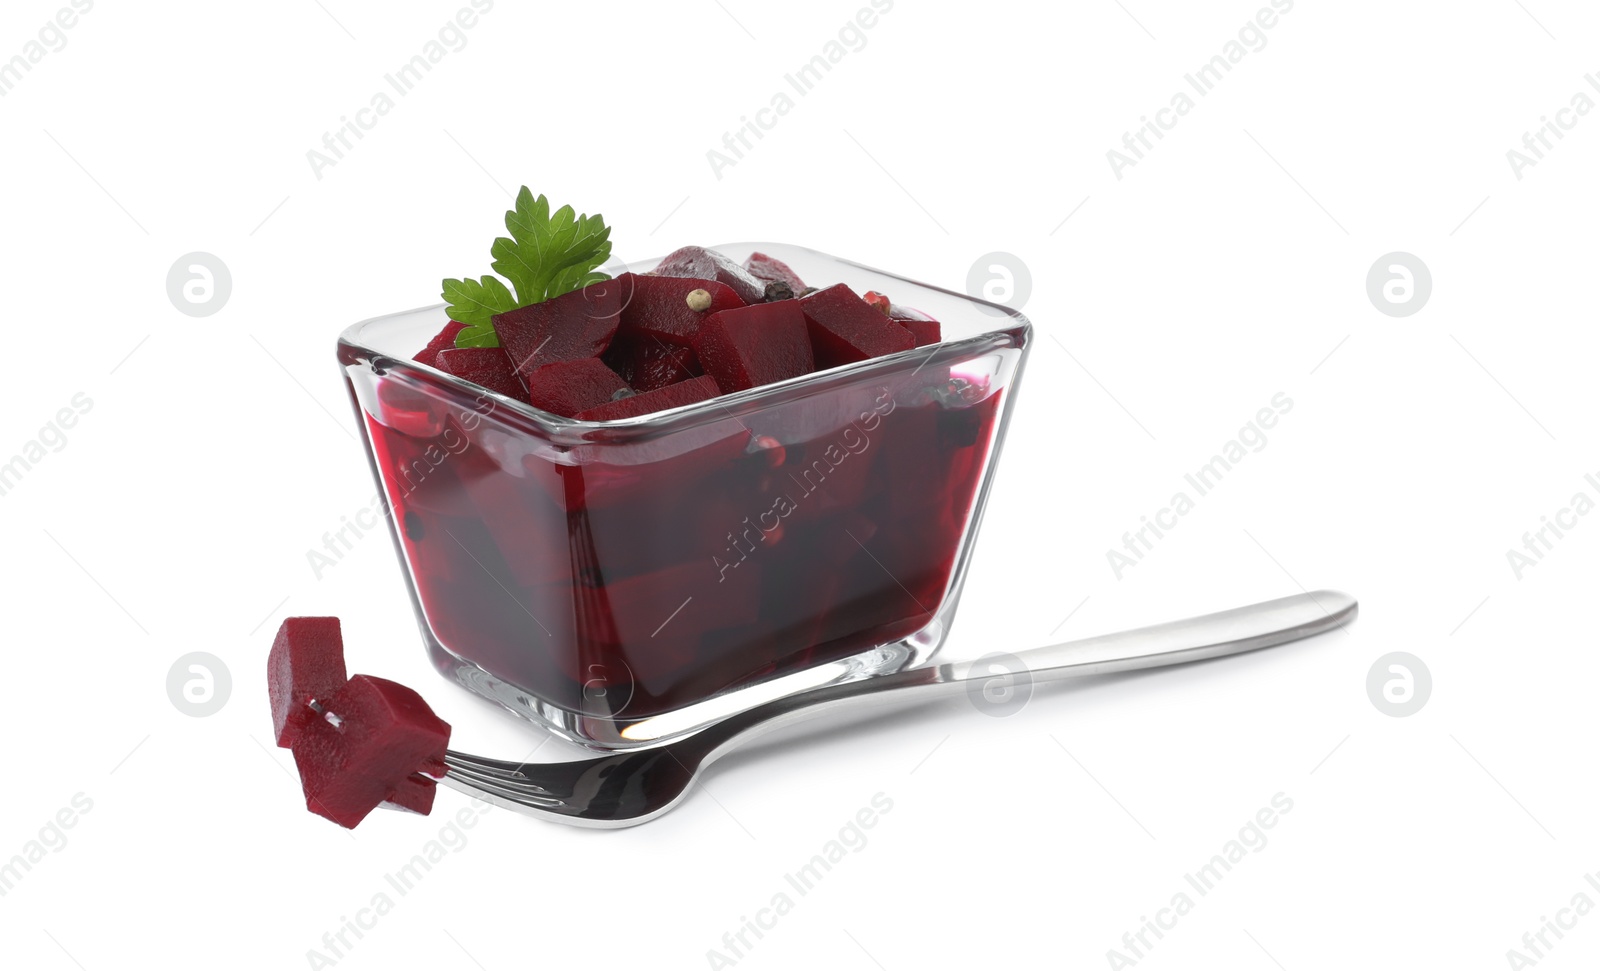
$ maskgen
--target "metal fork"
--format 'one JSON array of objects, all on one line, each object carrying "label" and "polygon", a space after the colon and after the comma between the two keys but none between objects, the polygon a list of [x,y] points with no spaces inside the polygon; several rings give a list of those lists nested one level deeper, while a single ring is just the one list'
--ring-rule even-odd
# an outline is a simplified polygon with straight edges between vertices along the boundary
[{"label": "metal fork", "polygon": [[[806,691],[751,708],[684,738],[657,747],[559,763],[516,763],[448,751],[444,783],[496,805],[552,821],[593,828],[621,828],[648,822],[680,804],[706,767],[742,744],[796,723],[844,712],[913,704],[980,688],[997,677],[974,663],[960,662],[915,669]],[[1355,598],[1325,589],[1179,621],[1028,650],[1014,657],[1025,668],[999,677],[1039,682],[1180,664],[1261,649],[1323,633],[1351,621],[1358,611]]]}]

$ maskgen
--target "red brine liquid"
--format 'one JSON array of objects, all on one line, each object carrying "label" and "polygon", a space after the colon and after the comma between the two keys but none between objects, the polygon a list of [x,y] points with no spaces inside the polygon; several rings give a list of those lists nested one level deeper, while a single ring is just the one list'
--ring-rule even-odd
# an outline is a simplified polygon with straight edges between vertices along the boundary
[{"label": "red brine liquid", "polygon": [[444,649],[537,700],[576,713],[638,720],[681,708],[725,691],[850,656],[906,637],[927,626],[945,599],[990,449],[1003,391],[931,366],[912,376],[832,388],[764,410],[662,433],[565,447],[538,440],[516,426],[413,387],[378,378],[379,415],[364,416],[397,534],[428,626]]}]

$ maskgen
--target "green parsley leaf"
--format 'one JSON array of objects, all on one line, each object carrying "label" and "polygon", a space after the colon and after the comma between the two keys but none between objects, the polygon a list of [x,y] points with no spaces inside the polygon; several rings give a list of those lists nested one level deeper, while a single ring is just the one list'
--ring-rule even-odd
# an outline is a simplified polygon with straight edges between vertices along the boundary
[{"label": "green parsley leaf", "polygon": [[563,206],[552,214],[547,198],[541,195],[536,198],[524,186],[516,199],[516,208],[506,214],[506,226],[512,238],[497,237],[490,251],[495,260],[491,267],[514,284],[520,305],[537,303],[576,289],[585,277],[606,261],[610,254],[609,230],[601,216],[578,216],[570,206]]},{"label": "green parsley leaf", "polygon": [[448,305],[447,310],[451,319],[467,325],[458,335],[456,341],[456,347],[498,347],[498,338],[493,328],[492,317],[515,307],[516,303],[511,293],[501,280],[492,276],[485,276],[478,280],[466,279],[462,280],[448,279],[443,282],[443,297]]},{"label": "green parsley leaf", "polygon": [[515,208],[506,213],[505,221],[510,237],[498,237],[491,246],[492,268],[515,288],[515,296],[498,277],[485,276],[478,280],[444,280],[443,291],[452,319],[468,325],[457,337],[457,347],[498,347],[491,317],[515,308],[545,301],[610,277],[595,270],[611,256],[610,231],[600,216],[579,215],[568,205],[552,213],[548,199],[542,195],[535,197],[525,185],[517,196]]}]

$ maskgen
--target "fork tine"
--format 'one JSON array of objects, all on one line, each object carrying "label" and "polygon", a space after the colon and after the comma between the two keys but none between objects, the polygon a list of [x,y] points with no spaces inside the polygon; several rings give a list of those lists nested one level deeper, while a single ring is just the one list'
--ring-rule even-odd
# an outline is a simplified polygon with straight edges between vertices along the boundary
[{"label": "fork tine", "polygon": [[491,777],[464,770],[452,769],[447,778],[456,780],[464,784],[503,794],[509,793],[520,799],[535,801],[539,805],[557,805],[567,802],[562,796],[545,789],[511,780]]},{"label": "fork tine", "polygon": [[570,808],[565,802],[539,790],[501,780],[469,776],[453,769],[441,782],[470,794],[485,794],[499,797],[526,807],[555,811]]},{"label": "fork tine", "polygon": [[460,777],[491,782],[509,788],[523,790],[542,795],[553,795],[551,790],[532,781],[524,775],[504,772],[493,768],[481,768],[473,764],[449,760],[446,764],[450,774]]},{"label": "fork tine", "polygon": [[495,777],[533,784],[524,770],[526,765],[481,757],[453,751],[447,751],[445,759],[446,766],[469,769],[475,772]]}]

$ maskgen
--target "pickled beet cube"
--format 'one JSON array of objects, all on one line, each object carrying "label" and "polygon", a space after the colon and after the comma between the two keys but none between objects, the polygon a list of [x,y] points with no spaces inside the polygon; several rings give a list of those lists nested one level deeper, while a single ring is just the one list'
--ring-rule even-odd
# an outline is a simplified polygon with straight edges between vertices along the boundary
[{"label": "pickled beet cube", "polygon": [[812,347],[807,335],[806,319],[797,301],[787,300],[714,313],[702,326],[696,344],[696,351],[702,365],[724,393],[730,393],[809,373],[813,370]]},{"label": "pickled beet cube", "polygon": [[621,644],[649,645],[649,650],[630,651],[624,658],[635,680],[647,687],[661,687],[682,674],[683,666],[693,660],[693,652],[708,631],[755,622],[759,606],[760,586],[759,565],[751,561],[719,571],[710,557],[606,583],[603,600],[595,604],[596,613],[605,611],[605,617],[593,616],[591,630],[604,629]]},{"label": "pickled beet cube", "polygon": [[[621,313],[621,328],[624,336],[654,338],[671,345],[692,346],[701,325],[710,314],[743,306],[749,301],[729,287],[710,278],[623,274],[618,280],[626,295],[626,304]],[[706,311],[695,311],[687,305],[687,296],[696,289],[708,290],[712,298],[710,306]]]},{"label": "pickled beet cube", "polygon": [[270,650],[268,662],[269,697],[276,741],[280,747],[291,747],[308,722],[321,719],[309,705],[313,701],[326,701],[344,687],[347,681],[340,624],[338,617],[290,617],[282,623]]},{"label": "pickled beet cube", "polygon": [[806,522],[843,510],[855,509],[864,499],[873,482],[871,473],[874,466],[873,439],[858,428],[849,428],[828,439],[810,442],[804,449],[796,449],[785,472],[792,495],[799,507],[794,514],[798,521]]},{"label": "pickled beet cube", "polygon": [[434,779],[418,775],[408,777],[397,784],[380,805],[379,807],[411,812],[422,815],[429,815],[434,804],[437,788]]},{"label": "pickled beet cube", "polygon": [[771,282],[779,282],[786,283],[796,295],[804,291],[805,285],[796,272],[783,262],[763,253],[755,252],[747,258],[744,267],[751,275],[764,283]]},{"label": "pickled beet cube", "polygon": [[942,340],[940,322],[917,310],[891,304],[889,310],[889,318],[911,333],[918,347],[936,344]]},{"label": "pickled beet cube", "polygon": [[700,376],[702,371],[692,347],[665,343],[653,336],[641,334],[619,333],[601,359],[637,391],[644,392],[655,390]]},{"label": "pickled beet cube", "polygon": [[596,357],[548,365],[534,372],[527,380],[527,400],[535,406],[559,415],[570,417],[613,400],[618,393],[631,390],[625,381]]},{"label": "pickled beet cube", "polygon": [[436,365],[439,369],[515,400],[528,401],[527,391],[522,382],[513,371],[510,360],[502,348],[453,348],[442,350],[437,354]]},{"label": "pickled beet cube", "polygon": [[912,336],[915,342],[915,346],[921,347],[936,344],[942,340],[939,322],[932,320],[907,319],[898,321]]},{"label": "pickled beet cube", "polygon": [[720,394],[719,386],[711,377],[703,376],[649,392],[622,398],[579,413],[573,417],[588,421],[607,421],[641,416],[710,399]]},{"label": "pickled beet cube", "polygon": [[492,474],[467,480],[462,486],[476,506],[471,528],[456,527],[450,534],[439,533],[438,542],[463,549],[469,555],[465,564],[480,579],[511,580],[524,585],[559,582],[571,578],[571,557],[567,542],[567,517],[564,509],[535,481],[514,475]]},{"label": "pickled beet cube", "polygon": [[[482,448],[472,447],[469,433],[456,417],[448,414],[450,405],[441,399],[429,398],[436,418],[431,435],[423,438],[421,427],[416,433],[397,437],[380,470],[389,493],[393,515],[398,518],[410,510],[423,510],[445,516],[469,515],[476,512],[461,490],[461,482],[493,473],[498,467],[494,459]],[[384,432],[406,432],[404,428],[389,424]],[[369,432],[378,433],[377,422],[368,419]],[[333,546],[343,547],[337,538]],[[328,554],[340,551],[328,548]]]},{"label": "pickled beet cube", "polygon": [[[418,439],[430,439],[440,434],[444,426],[446,408],[438,397],[397,378],[378,383],[376,393],[376,406],[371,413],[384,425],[406,436]],[[426,363],[436,366],[436,351],[432,359]]]},{"label": "pickled beet cube", "polygon": [[569,509],[606,507],[628,502],[653,501],[675,489],[702,486],[714,477],[712,470],[723,468],[746,451],[752,432],[734,416],[683,429],[673,434],[578,446],[572,450],[573,465],[563,469],[568,485],[566,499]]},{"label": "pickled beet cube", "polygon": [[514,370],[526,380],[538,369],[551,364],[598,356],[608,347],[618,328],[626,283],[620,280],[606,280],[549,300],[508,311],[493,317],[494,328]]},{"label": "pickled beet cube", "polygon": [[867,303],[844,284],[838,284],[798,300],[806,318],[817,367],[827,368],[906,350],[917,345],[910,332]]},{"label": "pickled beet cube", "polygon": [[716,281],[733,289],[744,302],[751,303],[764,300],[766,282],[756,278],[748,270],[720,252],[697,246],[684,246],[665,257],[652,272],[659,277],[681,277]]},{"label": "pickled beet cube", "polygon": [[[636,495],[635,501],[614,504],[598,514],[610,527],[589,533],[596,562],[602,565],[602,580],[606,583],[659,569],[662,564],[729,555],[729,532],[742,527],[741,517],[749,516],[747,492],[730,495],[713,477],[702,476],[697,480],[677,484],[663,493]],[[670,518],[670,526],[662,525]]]},{"label": "pickled beet cube", "polygon": [[436,359],[439,352],[454,347],[457,335],[466,328],[466,324],[450,321],[442,331],[431,340],[426,347],[414,356],[415,361],[431,366],[436,366]]},{"label": "pickled beet cube", "polygon": [[309,810],[351,829],[383,802],[420,812],[431,808],[431,801],[422,790],[434,788],[433,777],[444,775],[443,762],[451,727],[436,716],[417,692],[394,682],[358,674],[322,704],[328,715],[308,721],[292,746]]},{"label": "pickled beet cube", "polygon": [[650,273],[665,277],[691,277],[703,279],[715,279],[717,265],[708,248],[695,245],[688,245],[675,250],[662,259]]}]

